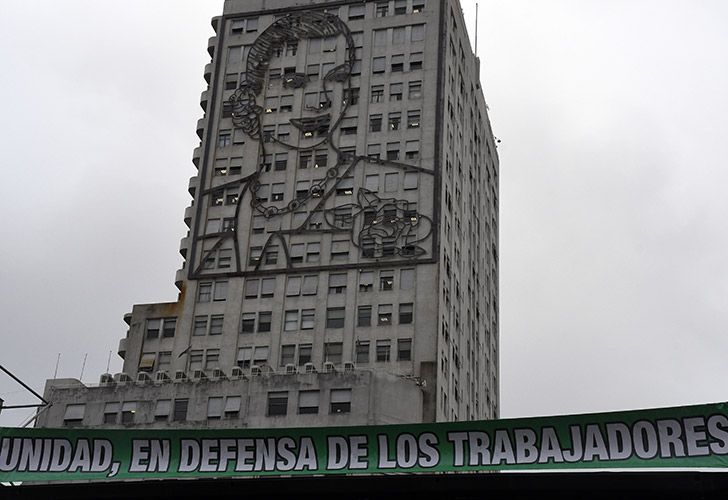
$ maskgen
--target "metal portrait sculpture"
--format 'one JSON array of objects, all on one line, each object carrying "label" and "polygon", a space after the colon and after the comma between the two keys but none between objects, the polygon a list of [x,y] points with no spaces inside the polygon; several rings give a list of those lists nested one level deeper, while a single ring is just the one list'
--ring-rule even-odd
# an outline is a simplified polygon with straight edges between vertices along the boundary
[{"label": "metal portrait sculpture", "polygon": [[[312,182],[306,192],[297,192],[294,198],[278,204],[267,203],[257,195],[266,166],[260,161],[253,173],[214,189],[238,187],[234,222],[204,254],[195,273],[199,272],[208,256],[217,251],[226,240],[233,239],[236,272],[243,272],[236,232],[239,224],[241,204],[249,194],[252,211],[270,220],[304,209],[308,215],[293,228],[272,230],[262,250],[262,254],[273,244],[282,244],[287,269],[294,268],[290,258],[288,239],[294,234],[327,233],[346,235],[353,246],[359,250],[361,258],[400,258],[415,259],[428,253],[420,244],[432,235],[432,222],[429,217],[408,209],[407,200],[380,198],[376,193],[361,188],[355,194],[355,202],[325,208],[326,201],[335,193],[343,179],[348,179],[359,164],[368,163],[432,175],[432,171],[413,165],[343,152],[332,138],[345,116],[351,104],[351,78],[356,56],[354,39],[347,25],[335,15],[318,11],[305,11],[290,14],[277,20],[264,31],[250,48],[247,56],[245,78],[228,100],[234,126],[258,143],[261,158],[265,157],[270,146],[276,145],[286,150],[314,152],[319,146],[331,147],[336,157],[334,164],[326,167],[323,178]],[[281,74],[280,83],[271,84],[270,61],[287,46],[306,40],[325,39],[332,37],[343,38],[346,46],[345,61],[329,70],[322,78],[312,82],[304,72],[289,72]],[[300,133],[300,140],[295,144],[264,131],[261,122],[265,111],[263,105],[269,85],[280,85],[285,89],[302,89],[320,85],[318,106],[303,105],[304,115],[289,119],[289,124]],[[334,115],[333,100],[341,96],[338,112]],[[260,260],[247,269],[257,270],[261,264]],[[311,225],[312,217],[320,217],[320,223]]]}]

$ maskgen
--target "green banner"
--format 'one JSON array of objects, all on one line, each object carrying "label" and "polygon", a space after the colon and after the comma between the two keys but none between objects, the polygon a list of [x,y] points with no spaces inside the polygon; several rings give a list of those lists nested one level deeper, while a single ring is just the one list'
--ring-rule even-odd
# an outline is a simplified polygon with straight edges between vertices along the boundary
[{"label": "green banner", "polygon": [[703,468],[728,467],[728,402],[704,405],[607,413],[547,417],[429,424],[347,427],[266,429],[179,429],[175,430],[43,429],[0,428],[0,481],[63,481],[105,479],[117,480],[126,479],[337,474],[359,474],[553,469],[602,468]]}]

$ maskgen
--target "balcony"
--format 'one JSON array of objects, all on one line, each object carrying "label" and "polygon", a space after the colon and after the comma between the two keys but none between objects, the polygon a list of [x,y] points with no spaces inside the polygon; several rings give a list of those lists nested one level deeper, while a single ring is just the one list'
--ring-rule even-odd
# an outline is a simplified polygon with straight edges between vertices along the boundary
[{"label": "balcony", "polygon": [[186,257],[190,242],[190,237],[189,235],[182,238],[181,237],[179,251],[181,256],[186,259]]},{"label": "balcony", "polygon": [[196,190],[199,184],[199,180],[197,176],[192,176],[189,181],[188,188],[188,192],[194,199]]},{"label": "balcony", "polygon": [[183,290],[184,286],[184,282],[186,278],[186,271],[184,268],[177,270],[175,276],[175,286],[181,291]]},{"label": "balcony", "polygon": [[209,38],[208,42],[208,46],[207,50],[211,58],[214,58],[215,49],[217,44],[217,36],[214,36]]},{"label": "balcony", "polygon": [[194,212],[194,205],[189,205],[191,206],[186,207],[184,214],[184,222],[187,226],[189,229],[191,226],[191,222]]},{"label": "balcony", "polygon": [[202,92],[200,98],[200,105],[204,112],[208,111],[207,110],[208,98],[209,93],[209,89]]},{"label": "balcony", "polygon": [[212,68],[212,63],[207,63],[204,68],[204,72],[203,74],[205,81],[209,84],[211,80]]},{"label": "balcony", "polygon": [[192,162],[195,166],[198,170],[199,169],[200,157],[201,159],[202,152],[202,148],[203,147],[199,146],[193,150]]},{"label": "balcony", "polygon": [[203,117],[198,120],[197,125],[196,132],[201,141],[202,140],[204,135],[204,131],[206,126],[206,121],[205,117]]},{"label": "balcony", "polygon": [[124,314],[123,319],[125,323],[129,326],[131,325],[132,315],[131,311],[130,313],[128,313]]},{"label": "balcony", "polygon": [[211,19],[211,25],[216,34],[217,32],[218,34],[220,19],[221,21],[221,16],[216,16]]},{"label": "balcony", "polygon": [[119,356],[123,359],[125,359],[125,357],[127,349],[127,338],[121,338],[119,342],[118,349],[117,351]]}]

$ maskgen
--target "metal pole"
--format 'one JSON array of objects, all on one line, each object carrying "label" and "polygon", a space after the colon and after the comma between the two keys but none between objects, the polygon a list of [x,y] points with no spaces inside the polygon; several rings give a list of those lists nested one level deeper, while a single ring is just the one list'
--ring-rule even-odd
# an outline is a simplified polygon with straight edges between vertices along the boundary
[{"label": "metal pole", "polygon": [[35,391],[22,381],[4,367],[0,363],[0,369],[23,387],[34,395],[44,403],[48,405],[48,401],[47,401]]}]

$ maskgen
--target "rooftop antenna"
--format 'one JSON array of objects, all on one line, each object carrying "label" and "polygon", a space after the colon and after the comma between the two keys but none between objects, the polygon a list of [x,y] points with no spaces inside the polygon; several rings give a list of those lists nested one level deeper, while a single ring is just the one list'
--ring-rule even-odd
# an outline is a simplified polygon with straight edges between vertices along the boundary
[{"label": "rooftop antenna", "polygon": [[57,360],[55,366],[54,374],[53,379],[56,379],[57,377],[58,370],[60,358],[61,358],[61,353],[59,352],[57,356]]},{"label": "rooftop antenna", "polygon": [[475,8],[476,8],[475,21],[475,54],[477,58],[478,52],[478,15],[479,5],[476,1]]},{"label": "rooftop antenna", "polygon": [[109,354],[107,360],[106,373],[109,373],[110,365],[110,360],[112,355],[112,351],[110,349]]},{"label": "rooftop antenna", "polygon": [[79,380],[82,380],[84,372],[88,354],[87,352],[84,356],[80,375]]}]

